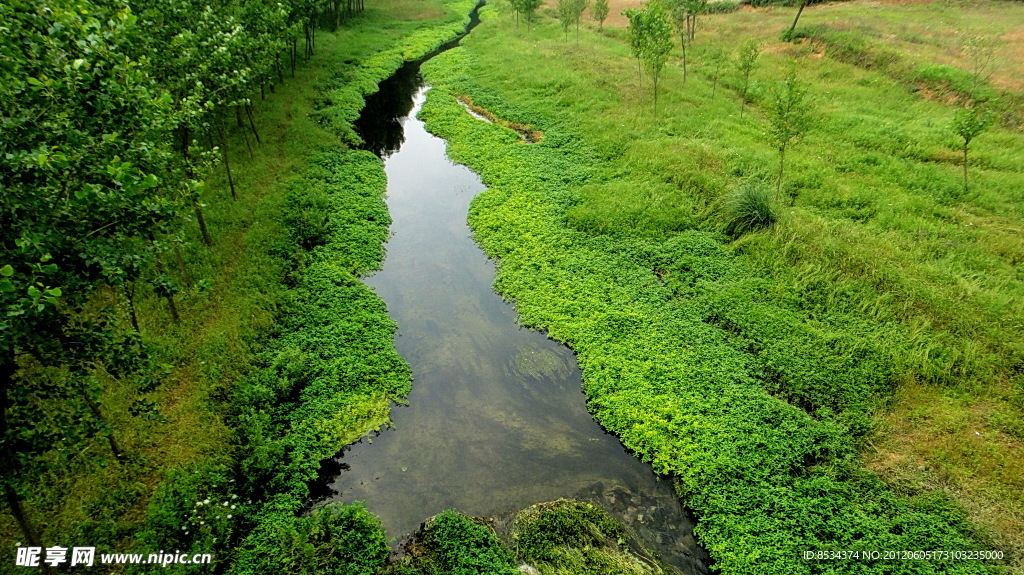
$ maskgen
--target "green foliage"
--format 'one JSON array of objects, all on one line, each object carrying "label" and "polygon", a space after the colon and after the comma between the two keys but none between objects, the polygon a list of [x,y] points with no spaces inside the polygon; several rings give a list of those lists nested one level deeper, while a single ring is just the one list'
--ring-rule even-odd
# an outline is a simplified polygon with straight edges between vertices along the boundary
[{"label": "green foliage", "polygon": [[621,178],[609,182],[589,184],[579,189],[580,202],[567,209],[566,221],[573,228],[593,233],[603,234],[627,233],[643,236],[660,236],[666,232],[679,231],[696,227],[698,223],[694,215],[695,207],[690,199],[681,195],[675,186],[661,182],[642,182]]},{"label": "green foliage", "polygon": [[325,573],[337,573],[343,575],[374,575],[383,567],[390,553],[388,542],[379,520],[358,503],[350,505],[333,503],[315,509],[307,516],[298,517],[286,515],[276,517],[274,527],[247,558],[250,562],[242,572],[261,573],[279,573],[285,575],[311,575]]},{"label": "green foliage", "polygon": [[446,3],[450,16],[443,22],[413,30],[396,45],[370,53],[355,65],[343,65],[322,87],[315,117],[324,127],[336,134],[349,146],[355,147],[363,143],[352,127],[364,106],[364,98],[376,92],[381,81],[391,76],[406,62],[419,60],[440,46],[455,39],[464,32],[469,22],[469,15],[475,6],[473,0],[452,0]]},{"label": "green foliage", "polygon": [[422,538],[423,545],[429,555],[427,573],[459,575],[494,575],[515,573],[511,555],[489,527],[480,524],[454,510],[448,510],[428,520]]},{"label": "green foliage", "polygon": [[[357,278],[377,268],[383,258],[382,245],[390,222],[383,200],[385,181],[380,160],[368,152],[331,150],[314,157],[305,175],[294,183],[293,193],[308,198],[310,189],[317,189],[329,219],[306,265],[300,270],[299,280],[282,317],[279,336],[265,354],[262,368],[237,386],[233,398],[245,492],[260,500],[278,497],[251,536],[258,542],[274,531],[280,509],[294,510],[306,495],[308,482],[315,478],[320,461],[335,454],[340,448],[387,421],[388,402],[405,394],[409,387],[409,367],[393,348],[394,323],[387,316],[383,302]],[[245,555],[240,572],[251,572],[253,559]],[[309,211],[297,199],[288,204],[302,213]],[[285,221],[296,219],[294,214],[284,214]]]},{"label": "green foliage", "polygon": [[[75,453],[94,437],[107,437],[114,457],[120,457],[101,402],[102,390],[93,373],[119,350],[112,348],[120,333],[112,305],[94,305],[89,317],[81,317],[97,289],[118,287],[134,279],[132,270],[153,258],[152,238],[169,232],[179,222],[181,179],[176,176],[165,134],[171,121],[170,96],[154,83],[149,62],[129,60],[123,48],[141,37],[136,17],[124,8],[103,9],[83,1],[5,2],[0,8],[4,29],[0,39],[0,118],[0,171],[4,174],[0,189],[0,260],[3,264],[0,293],[0,456],[5,462],[0,483],[10,505],[20,508],[20,499],[30,497],[52,451]],[[68,371],[50,387],[39,387],[39,378],[16,378],[20,367],[56,367]],[[30,530],[21,509],[12,509],[23,531]],[[119,351],[138,350],[137,345]]]},{"label": "green foliage", "polygon": [[635,553],[631,546],[631,536],[623,526],[593,504],[572,500],[561,500],[551,503],[539,504],[522,511],[516,516],[512,536],[518,556],[529,564],[537,567],[543,573],[560,573],[578,575],[644,575],[664,572],[657,564]]},{"label": "green foliage", "polygon": [[963,107],[957,110],[951,124],[952,131],[962,139],[963,158],[964,192],[968,192],[968,150],[971,142],[978,136],[985,132],[993,122],[993,115],[991,111],[979,105],[971,107]]},{"label": "green foliage", "polygon": [[520,513],[516,519],[513,536],[518,554],[529,562],[540,561],[557,564],[562,546],[577,547],[598,547],[616,543],[625,533],[624,528],[599,508],[589,503],[570,500],[560,500],[554,503],[535,506]]},{"label": "green foliage", "polygon": [[537,10],[542,6],[542,0],[512,0],[512,4],[517,14],[517,26],[518,24],[518,14],[522,13],[525,16],[528,26],[532,23],[536,15]]},{"label": "green foliage", "polygon": [[[208,553],[224,556],[229,555],[238,541],[241,532],[251,527],[252,513],[255,508],[251,501],[240,499],[230,468],[223,464],[211,462],[191,472],[171,470],[151,501],[145,528],[138,536],[138,542],[147,549],[177,549],[190,553]],[[202,572],[205,568],[197,567],[185,572]]]},{"label": "green foliage", "polygon": [[659,2],[653,1],[645,4],[642,10],[628,9],[623,12],[629,20],[628,28],[631,46],[635,56],[645,64],[653,82],[654,104],[654,110],[657,114],[658,81],[673,45],[671,38],[672,26],[666,13]]},{"label": "green foliage", "polygon": [[869,70],[886,70],[895,67],[899,62],[899,57],[897,53],[883,45],[854,32],[834,30],[825,25],[796,28],[793,33],[789,35],[791,40],[802,38],[808,38],[820,41],[825,44],[825,52],[829,57],[839,61]]},{"label": "green foliage", "polygon": [[762,185],[751,183],[746,183],[731,194],[726,200],[725,209],[726,222],[724,232],[732,236],[737,236],[747,233],[772,227],[778,218],[778,210],[774,205],[771,192]]},{"label": "green foliage", "polygon": [[717,0],[709,3],[706,6],[706,14],[722,14],[731,13],[739,10],[740,3],[732,0]]},{"label": "green foliage", "polygon": [[[777,185],[777,192],[781,190],[784,171],[785,153],[789,146],[799,141],[812,126],[812,120],[808,107],[806,88],[796,79],[795,64],[787,73],[785,79],[773,90],[765,111],[769,121],[768,134],[770,141],[779,152],[779,165]],[[792,201],[795,202],[796,195],[791,193]]]},{"label": "green foliage", "polygon": [[579,22],[583,13],[589,5],[589,0],[559,0],[557,6],[557,11],[559,20],[563,27],[563,31],[566,35],[570,26],[575,25],[577,29],[577,45],[579,36],[578,33]]},{"label": "green foliage", "polygon": [[742,86],[740,94],[741,104],[741,118],[746,104],[748,100],[751,76],[757,64],[757,60],[761,51],[759,44],[755,40],[751,39],[744,42],[740,47],[736,62],[736,68],[742,80]]},{"label": "green foliage", "polygon": [[610,11],[608,0],[595,0],[592,6],[591,11],[592,18],[598,21],[599,25],[599,30],[603,30],[603,23]]}]

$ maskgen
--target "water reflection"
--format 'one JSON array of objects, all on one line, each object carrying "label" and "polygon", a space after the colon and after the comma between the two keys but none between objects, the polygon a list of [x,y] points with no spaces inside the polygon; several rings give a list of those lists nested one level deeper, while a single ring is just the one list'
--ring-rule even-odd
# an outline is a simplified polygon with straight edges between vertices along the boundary
[{"label": "water reflection", "polygon": [[400,130],[402,134],[361,132],[369,147],[386,158],[388,204],[394,222],[383,269],[365,281],[384,299],[400,330],[395,346],[412,366],[414,381],[408,405],[393,408],[394,428],[346,449],[338,461],[343,467],[332,487],[335,501],[362,501],[380,517],[392,538],[413,532],[424,519],[450,507],[479,516],[494,516],[563,496],[593,500],[636,529],[668,561],[688,573],[706,572],[701,560],[706,557],[693,541],[691,523],[680,507],[669,482],[659,479],[648,466],[626,452],[616,437],[602,431],[586,410],[579,369],[572,351],[541,334],[517,327],[515,309],[491,290],[495,268],[472,240],[465,220],[470,201],[484,186],[471,170],[447,160],[444,141],[429,134],[414,116],[426,96],[415,75],[406,70],[391,88],[398,94],[413,94],[408,106],[384,93],[375,106],[389,100],[395,107],[368,113],[391,117],[361,122],[362,130]]}]

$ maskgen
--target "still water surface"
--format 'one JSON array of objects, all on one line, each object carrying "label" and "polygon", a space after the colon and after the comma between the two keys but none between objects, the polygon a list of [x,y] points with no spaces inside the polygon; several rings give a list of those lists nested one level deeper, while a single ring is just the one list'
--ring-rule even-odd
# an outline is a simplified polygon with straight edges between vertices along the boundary
[{"label": "still water surface", "polygon": [[407,405],[392,408],[394,426],[371,439],[348,447],[337,460],[343,469],[333,484],[334,500],[363,502],[381,518],[390,536],[398,538],[415,530],[424,519],[450,507],[475,516],[493,517],[537,503],[564,497],[578,497],[596,502],[638,531],[668,562],[688,573],[704,573],[704,553],[693,542],[691,523],[679,505],[668,480],[659,479],[648,466],[626,452],[615,436],[605,433],[586,410],[579,369],[572,351],[542,334],[517,326],[515,309],[492,290],[495,266],[472,240],[466,221],[469,203],[484,187],[475,172],[446,158],[445,141],[428,133],[416,116],[428,88],[421,84],[416,66],[406,66],[365,111],[375,125],[359,125],[370,149],[384,157],[388,182],[387,201],[393,222],[383,269],[364,281],[382,297],[400,328],[395,340],[397,350],[411,365],[414,379]]}]

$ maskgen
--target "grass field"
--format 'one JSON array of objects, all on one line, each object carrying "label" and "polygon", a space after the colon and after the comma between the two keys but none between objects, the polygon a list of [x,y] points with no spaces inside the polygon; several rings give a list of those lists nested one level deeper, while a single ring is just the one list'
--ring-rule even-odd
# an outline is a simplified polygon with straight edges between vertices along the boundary
[{"label": "grass field", "polygon": [[[691,56],[689,81],[683,84],[678,46],[661,83],[657,116],[652,109],[651,80],[639,76],[618,20],[607,21],[604,35],[588,28],[577,45],[564,39],[551,9],[535,28],[516,27],[508,5],[501,1],[465,43],[461,76],[439,76],[454,91],[502,119],[544,130],[543,153],[571,155],[579,166],[549,172],[543,164],[532,178],[492,175],[493,194],[477,201],[475,227],[486,250],[505,259],[497,286],[519,302],[524,321],[545,327],[582,353],[589,391],[599,372],[585,368],[587,338],[578,334],[560,293],[527,284],[553,284],[544,254],[504,245],[504,234],[520,220],[506,206],[529,188],[561,190],[549,202],[564,235],[620,253],[669,248],[696,231],[713,235],[725,254],[714,270],[685,250],[666,260],[636,256],[651,276],[639,294],[608,295],[610,307],[658,294],[657,281],[670,289],[678,305],[696,307],[742,349],[766,392],[823,420],[833,417],[821,409],[830,402],[816,394],[861,398],[828,409],[867,415],[864,426],[849,425],[844,436],[856,446],[860,464],[880,476],[894,492],[912,497],[941,492],[963,507],[984,544],[1004,550],[1017,573],[1024,567],[1024,288],[1021,264],[1024,260],[1024,142],[1017,105],[1022,74],[1021,40],[1024,6],[1015,2],[893,3],[854,1],[807,8],[800,22],[805,39],[790,43],[779,40],[796,11],[777,7],[701,17]],[[776,204],[782,216],[773,228],[732,238],[722,235],[727,197],[748,182],[774,189],[779,156],[767,140],[764,110],[772,88],[793,64],[810,97],[814,129],[787,153],[787,176]],[[960,47],[970,35],[994,39],[996,59],[986,89],[1002,98],[1000,121],[971,144],[969,190],[963,190],[961,145],[950,126],[970,62]],[[707,54],[718,47],[731,56],[747,37],[763,46],[747,115],[740,119],[737,72],[727,64],[713,98]],[[856,352],[845,370],[819,358],[796,369],[781,358],[806,330],[814,346],[871,351],[879,369],[856,374]],[[444,125],[436,129],[453,140],[452,154],[478,171],[505,174],[493,152],[466,149],[460,135],[471,128]],[[844,387],[847,373],[856,379],[869,372],[878,378],[874,387]],[[576,263],[581,282],[601,274]],[[663,432],[650,432],[647,442],[666,438]],[[500,214],[513,220],[503,226],[492,219]]]}]

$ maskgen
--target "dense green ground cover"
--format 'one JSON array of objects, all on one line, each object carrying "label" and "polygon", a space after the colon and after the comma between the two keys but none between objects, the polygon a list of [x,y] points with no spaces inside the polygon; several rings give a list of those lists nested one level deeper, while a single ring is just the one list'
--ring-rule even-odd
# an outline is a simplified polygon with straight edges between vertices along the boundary
[{"label": "dense green ground cover", "polygon": [[[560,38],[556,22],[546,19],[532,30],[517,29],[506,5],[498,4],[464,44],[425,66],[434,88],[422,113],[429,129],[449,140],[451,157],[479,172],[490,189],[475,200],[469,217],[478,240],[500,263],[496,288],[515,302],[523,323],[545,330],[577,351],[594,416],[659,471],[677,475],[680,494],[699,516],[697,534],[724,573],[875,572],[985,572],[994,567],[978,562],[828,563],[803,561],[801,552],[811,549],[990,549],[995,539],[1012,552],[1012,534],[973,527],[959,506],[934,484],[887,484],[861,464],[875,426],[903,390],[925,385],[954,397],[975,393],[997,402],[993,411],[1011,422],[1019,414],[1021,391],[1013,376],[1019,359],[1019,246],[1009,228],[1018,223],[1021,136],[999,126],[976,143],[971,190],[964,194],[949,126],[952,108],[906,89],[904,79],[822,57],[811,45],[789,46],[751,32],[765,14],[744,12],[717,17],[714,45],[737,30],[770,43],[757,74],[751,113],[741,121],[734,92],[721,89],[714,100],[707,67],[685,85],[670,70],[656,118],[651,111],[650,80],[638,83],[636,62],[618,33],[585,35],[579,49]],[[759,109],[792,57],[799,57],[799,79],[810,86],[817,127],[791,154],[782,220],[774,228],[733,239],[723,234],[726,197],[747,182],[772,182],[778,164]],[[511,130],[469,118],[451,95],[466,96],[498,117],[544,131],[541,142],[527,145]],[[1008,468],[1021,438],[1011,425],[984,431]],[[991,492],[1013,510],[1021,507],[1012,474],[990,476]],[[734,73],[723,75],[725,88],[738,87]]]}]

